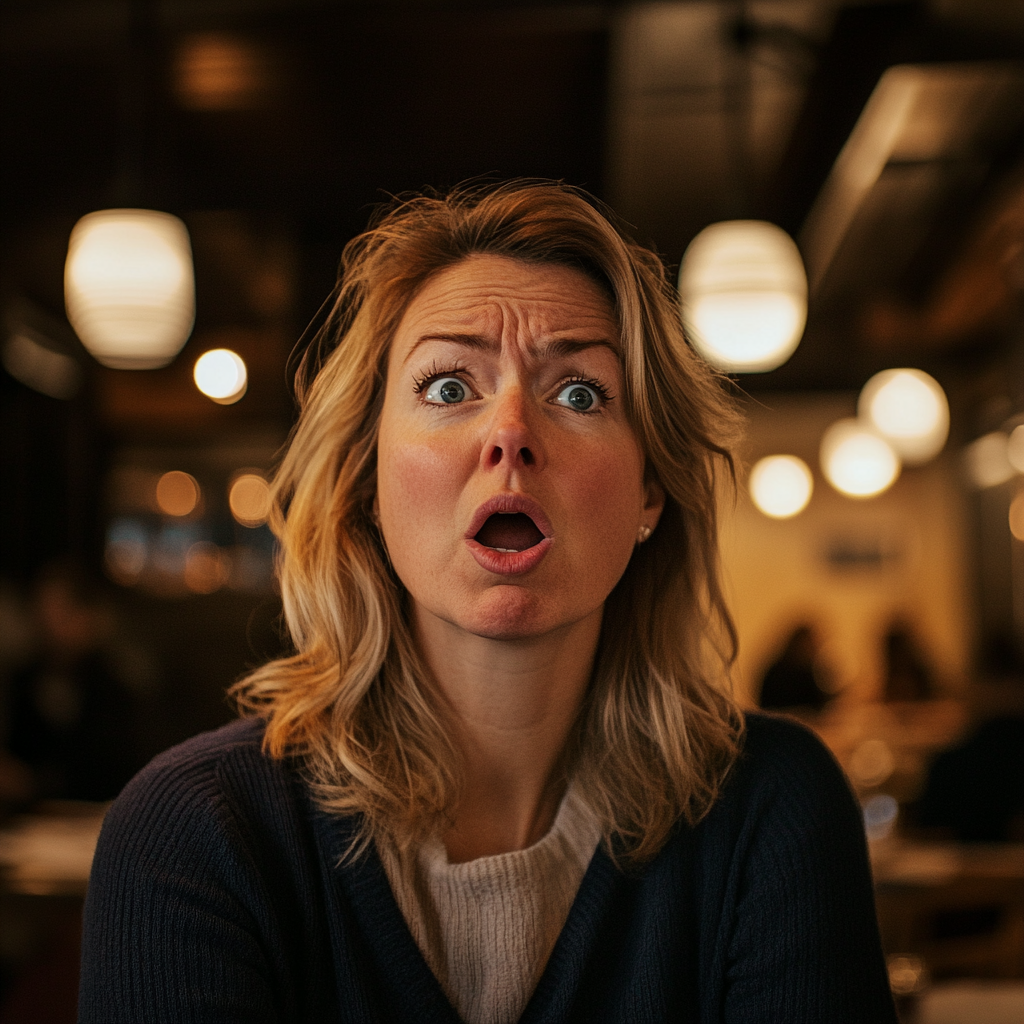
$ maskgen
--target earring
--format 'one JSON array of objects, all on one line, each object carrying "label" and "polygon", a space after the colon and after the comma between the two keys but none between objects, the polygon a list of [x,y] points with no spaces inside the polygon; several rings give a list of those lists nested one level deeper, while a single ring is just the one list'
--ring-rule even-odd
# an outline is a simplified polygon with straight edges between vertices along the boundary
[{"label": "earring", "polygon": [[643,524],[639,529],[637,541],[638,544],[642,544],[648,540],[652,532],[651,528]]}]

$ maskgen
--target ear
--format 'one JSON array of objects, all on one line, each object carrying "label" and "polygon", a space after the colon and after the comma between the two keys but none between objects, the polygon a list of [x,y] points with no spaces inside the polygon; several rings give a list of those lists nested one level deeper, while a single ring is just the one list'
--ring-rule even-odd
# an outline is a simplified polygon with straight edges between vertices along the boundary
[{"label": "ear", "polygon": [[664,489],[655,476],[649,471],[646,475],[644,486],[644,504],[641,519],[641,524],[653,532],[658,523],[665,504],[666,497]]}]

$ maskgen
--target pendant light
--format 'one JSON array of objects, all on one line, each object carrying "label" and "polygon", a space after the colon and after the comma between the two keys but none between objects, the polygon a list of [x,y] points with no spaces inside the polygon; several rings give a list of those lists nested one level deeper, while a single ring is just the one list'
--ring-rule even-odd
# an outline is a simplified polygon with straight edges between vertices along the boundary
[{"label": "pendant light", "polygon": [[86,349],[103,365],[119,369],[149,369],[164,366],[173,360],[191,334],[195,313],[195,291],[190,240],[183,222],[170,214],[144,209],[112,209],[93,212],[80,219],[72,231],[65,270],[65,301],[68,318]]},{"label": "pendant light", "polygon": [[[195,284],[189,235],[182,221],[168,213],[138,208],[129,202],[122,207],[95,211],[79,219],[71,234],[65,268],[65,305],[69,320],[86,349],[103,365],[119,369],[149,369],[163,366],[172,361],[190,336],[195,316]],[[124,66],[122,125],[123,143],[118,175],[120,198],[136,199],[141,191],[147,87],[147,44],[154,34],[152,0],[137,0],[129,6],[131,20],[130,43]]]},{"label": "pendant light", "polygon": [[679,290],[683,318],[693,345],[708,362],[725,372],[764,372],[778,367],[792,355],[802,336],[807,314],[807,282],[803,263],[795,243],[784,230],[766,221],[737,220],[712,224],[697,235],[686,250],[679,272]]},{"label": "pendant light", "polygon": [[881,371],[873,376],[862,389],[858,403],[858,414],[882,434],[907,465],[920,465],[935,457],[945,445],[949,430],[949,405],[943,389],[934,378],[920,370],[911,368],[900,368]]}]

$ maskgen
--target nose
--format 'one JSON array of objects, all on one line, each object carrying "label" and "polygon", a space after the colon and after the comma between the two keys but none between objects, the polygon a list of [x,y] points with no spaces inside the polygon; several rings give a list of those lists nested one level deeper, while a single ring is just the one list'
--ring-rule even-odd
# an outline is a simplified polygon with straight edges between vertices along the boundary
[{"label": "nose", "polygon": [[539,468],[544,460],[539,436],[532,421],[535,415],[522,388],[517,386],[496,398],[481,456],[482,462],[485,468],[504,466],[509,469],[528,467]]}]

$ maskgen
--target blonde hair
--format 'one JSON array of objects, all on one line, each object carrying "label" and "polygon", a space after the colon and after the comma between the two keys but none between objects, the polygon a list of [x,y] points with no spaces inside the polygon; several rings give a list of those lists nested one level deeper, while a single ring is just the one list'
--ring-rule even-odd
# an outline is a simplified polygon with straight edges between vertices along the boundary
[{"label": "blonde hair", "polygon": [[279,572],[284,612],[296,652],[259,668],[232,688],[240,710],[266,719],[265,750],[272,756],[298,758],[322,807],[358,816],[360,845],[385,835],[402,845],[421,839],[449,819],[461,787],[461,766],[442,707],[411,636],[402,585],[391,568],[373,517],[376,445],[390,341],[411,298],[431,274],[480,253],[578,267],[607,289],[619,320],[626,406],[649,467],[666,492],[664,513],[648,543],[638,547],[606,604],[594,675],[565,754],[564,765],[603,828],[607,849],[627,861],[642,863],[655,855],[680,817],[693,824],[711,807],[738,749],[742,720],[725,683],[736,640],[718,579],[716,480],[722,465],[733,471],[728,447],[737,421],[719,381],[685,343],[674,294],[658,256],[628,240],[583,192],[553,181],[518,181],[398,200],[345,248],[334,305],[298,371],[297,386],[301,412],[275,480],[271,523],[280,545]]}]

